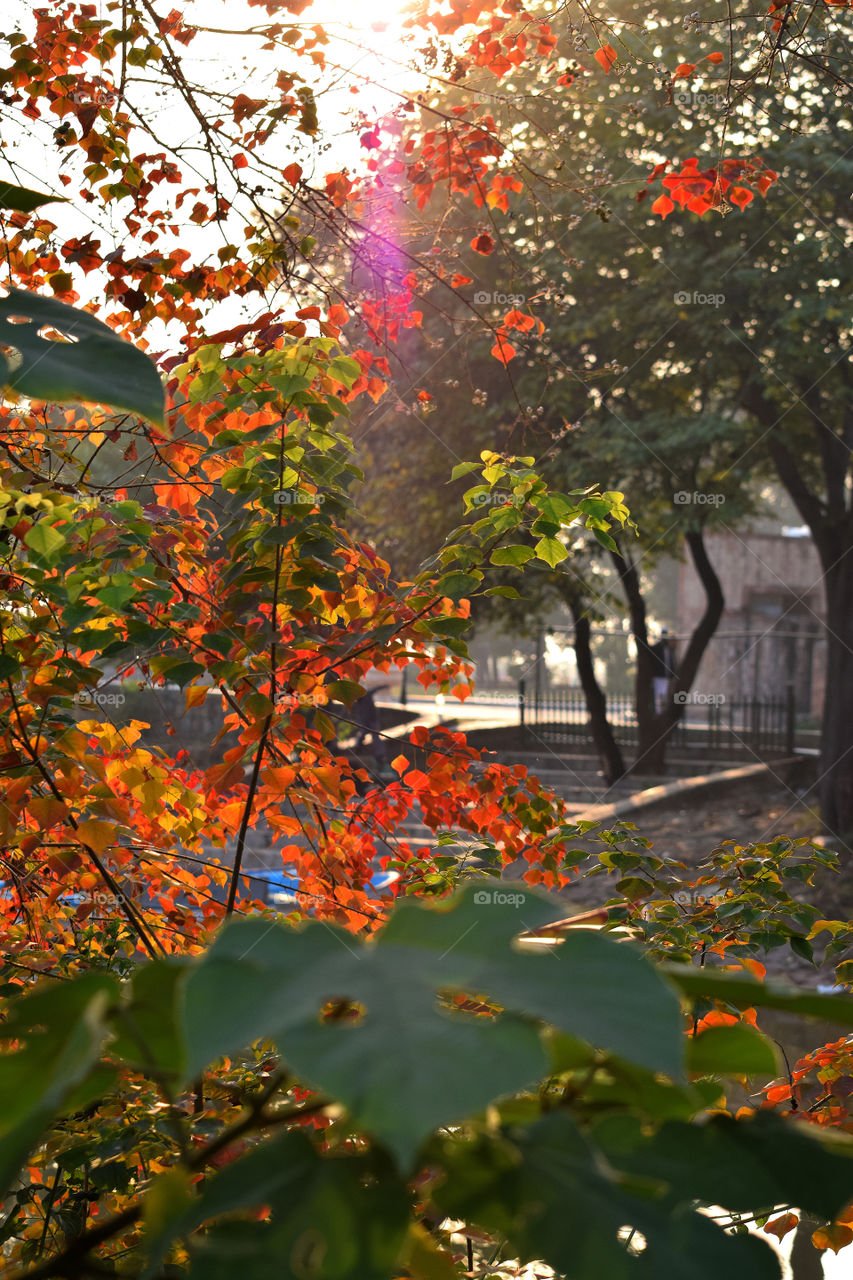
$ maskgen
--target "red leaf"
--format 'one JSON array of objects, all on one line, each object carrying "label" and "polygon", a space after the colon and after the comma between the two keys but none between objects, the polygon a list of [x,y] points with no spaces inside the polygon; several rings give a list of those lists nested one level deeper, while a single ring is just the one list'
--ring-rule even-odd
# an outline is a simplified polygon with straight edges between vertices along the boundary
[{"label": "red leaf", "polygon": [[651,208],[653,213],[659,214],[664,220],[675,207],[673,202],[667,195],[662,195],[655,200]]},{"label": "red leaf", "polygon": [[611,44],[606,44],[595,52],[594,56],[605,73],[609,74],[610,70],[617,60],[617,55]]},{"label": "red leaf", "polygon": [[506,364],[517,355],[515,348],[503,338],[499,337],[494,345],[491,349],[491,354],[502,363]]},{"label": "red leaf", "polygon": [[477,252],[485,256],[489,255],[493,252],[494,246],[494,242],[491,236],[486,233],[482,233],[471,240],[471,247]]},{"label": "red leaf", "polygon": [[772,1220],[767,1222],[763,1229],[765,1233],[774,1234],[780,1240],[798,1225],[799,1221],[799,1217],[794,1213],[788,1212]]},{"label": "red leaf", "polygon": [[237,153],[233,160],[234,168],[239,170],[248,167],[248,161],[245,155],[241,153]]},{"label": "red leaf", "polygon": [[715,51],[706,56],[706,60],[716,64],[723,62],[724,56],[722,52]]},{"label": "red leaf", "polygon": [[296,312],[297,318],[301,320],[315,319],[319,319],[321,315],[321,309],[317,306],[314,305],[302,308]]},{"label": "red leaf", "polygon": [[696,64],[692,63],[682,63],[676,69],[673,78],[674,80],[687,77],[695,71]]},{"label": "red leaf", "polygon": [[733,187],[728,196],[730,201],[738,206],[742,209],[754,199],[754,193],[747,188],[741,187]]},{"label": "red leaf", "polygon": [[282,171],[284,179],[291,186],[296,186],[302,175],[302,166],[294,162],[289,165]]}]

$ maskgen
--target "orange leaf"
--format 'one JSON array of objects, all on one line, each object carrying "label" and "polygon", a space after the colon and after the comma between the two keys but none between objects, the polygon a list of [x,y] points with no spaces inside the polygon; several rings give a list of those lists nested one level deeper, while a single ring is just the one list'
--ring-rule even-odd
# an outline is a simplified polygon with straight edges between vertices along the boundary
[{"label": "orange leaf", "polygon": [[789,1212],[766,1223],[763,1229],[765,1233],[774,1234],[780,1240],[797,1226],[799,1222],[799,1217],[793,1213]]},{"label": "orange leaf", "polygon": [[400,754],[391,762],[391,766],[398,774],[402,775],[409,767],[409,761],[404,755]]},{"label": "orange leaf", "polygon": [[237,153],[233,159],[234,168],[239,170],[248,167],[248,161],[245,155],[241,153]]},{"label": "orange leaf", "polygon": [[302,166],[294,162],[289,165],[282,171],[285,181],[291,186],[296,186],[302,175]]},{"label": "orange leaf", "polygon": [[724,56],[722,52],[716,51],[706,55],[706,60],[716,64],[723,62]]},{"label": "orange leaf", "polygon": [[811,1240],[816,1249],[821,1250],[831,1249],[835,1253],[853,1241],[853,1229],[845,1225],[834,1223],[814,1231]]},{"label": "orange leaf", "polygon": [[690,76],[695,70],[696,64],[692,63],[682,63],[676,69],[673,78],[674,80]]},{"label": "orange leaf", "polygon": [[661,218],[666,218],[675,206],[673,201],[666,195],[661,195],[653,204],[651,207],[653,213],[660,214]]},{"label": "orange leaf", "polygon": [[505,364],[515,357],[517,353],[514,347],[503,338],[499,337],[491,349],[491,353],[496,359]]},{"label": "orange leaf", "polygon": [[617,60],[617,55],[611,44],[606,44],[595,52],[594,56],[605,73],[609,74],[612,67]]}]

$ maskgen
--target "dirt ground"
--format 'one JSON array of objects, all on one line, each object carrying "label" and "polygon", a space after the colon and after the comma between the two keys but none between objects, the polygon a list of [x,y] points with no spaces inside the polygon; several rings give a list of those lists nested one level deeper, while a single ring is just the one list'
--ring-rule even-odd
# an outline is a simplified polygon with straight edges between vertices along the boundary
[{"label": "dirt ground", "polygon": [[768,777],[748,780],[736,787],[710,791],[672,803],[658,805],[638,812],[633,819],[639,833],[651,840],[659,853],[684,860],[690,864],[700,862],[719,842],[732,839],[741,845],[753,842],[764,842],[776,836],[817,836],[821,830],[813,795],[804,794],[804,788],[791,788]]}]

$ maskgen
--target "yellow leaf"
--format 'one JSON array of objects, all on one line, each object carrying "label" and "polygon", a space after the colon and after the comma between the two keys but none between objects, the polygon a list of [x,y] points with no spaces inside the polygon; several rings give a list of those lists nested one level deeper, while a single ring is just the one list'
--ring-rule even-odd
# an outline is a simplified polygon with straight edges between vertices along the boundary
[{"label": "yellow leaf", "polygon": [[79,824],[77,831],[77,836],[81,843],[87,846],[99,855],[116,842],[116,830],[115,825],[98,820],[89,820]]},{"label": "yellow leaf", "polygon": [[853,1228],[837,1223],[832,1223],[815,1231],[812,1236],[812,1242],[817,1249],[822,1250],[830,1249],[836,1253],[853,1241]]},{"label": "yellow leaf", "polygon": [[187,710],[203,704],[206,700],[210,689],[210,685],[189,685],[185,691],[185,704]]}]

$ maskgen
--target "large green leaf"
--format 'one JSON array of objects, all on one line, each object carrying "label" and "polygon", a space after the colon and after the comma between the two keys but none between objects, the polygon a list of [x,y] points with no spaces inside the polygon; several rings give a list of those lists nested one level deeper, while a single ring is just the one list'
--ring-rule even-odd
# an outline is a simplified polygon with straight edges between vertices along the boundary
[{"label": "large green leaf", "polygon": [[[191,1077],[217,1057],[262,1039],[274,1040],[291,1068],[306,1081],[346,1103],[354,1120],[389,1146],[403,1162],[410,1160],[423,1138],[435,1128],[477,1112],[494,1099],[530,1085],[547,1072],[547,1059],[537,1031],[525,1019],[540,1019],[655,1070],[680,1074],[683,1050],[681,1017],[676,996],[637,952],[606,937],[588,933],[568,939],[558,954],[529,955],[511,948],[517,934],[556,919],[563,908],[522,886],[504,884],[490,891],[471,888],[439,908],[401,905],[375,942],[366,945],[326,925],[312,924],[300,931],[258,920],[237,921],[224,930],[188,981],[184,1009]],[[502,1017],[472,1017],[440,1006],[439,995],[454,992],[486,996],[508,1010]],[[358,1007],[358,1017],[321,1022],[319,1011],[331,1000]]]},{"label": "large green leaf", "polygon": [[380,950],[393,946],[416,947],[423,954],[419,963],[434,974],[435,982],[455,985],[488,995],[507,1008],[543,1019],[572,1035],[650,1069],[682,1078],[685,1046],[680,1005],[673,991],[637,950],[602,933],[589,930],[574,930],[558,945],[539,954],[520,953],[510,945],[519,933],[537,928],[543,899],[525,886],[501,882],[489,889],[468,889],[454,901],[453,910],[419,908],[407,903],[399,906],[376,942]]},{"label": "large green leaf", "polygon": [[845,995],[822,994],[785,987],[718,970],[710,966],[699,967],[677,964],[667,964],[661,967],[686,994],[695,998],[719,999],[739,1008],[767,1007],[830,1021],[853,1028],[853,998]]},{"label": "large green leaf", "polygon": [[0,1052],[0,1197],[5,1194],[31,1150],[55,1114],[96,1065],[107,1031],[104,1015],[108,1004],[118,991],[117,984],[103,975],[90,975],[75,982],[51,985],[11,1004],[2,1025],[2,1040],[16,1043],[15,1050]]},{"label": "large green leaf", "polygon": [[[171,1242],[189,1237],[192,1280],[232,1280],[237,1273],[245,1280],[267,1280],[271,1275],[287,1280],[316,1276],[328,1280],[387,1280],[403,1242],[409,1219],[409,1200],[405,1186],[379,1154],[320,1156],[303,1133],[291,1131],[259,1146],[205,1183],[198,1200],[147,1242],[150,1257],[146,1277],[161,1273],[160,1264]],[[222,1217],[248,1211],[263,1205],[271,1206],[269,1222],[252,1220],[222,1221]],[[193,1235],[205,1223],[210,1224],[205,1232]]]},{"label": "large green leaf", "polygon": [[[80,401],[102,403],[137,415],[162,425],[165,406],[163,387],[155,365],[143,352],[116,336],[114,332],[90,314],[49,298],[13,289],[0,300],[0,381],[23,395],[51,402]],[[68,340],[59,342],[41,332],[54,329]]]},{"label": "large green leaf", "polygon": [[793,1206],[830,1220],[853,1196],[853,1141],[841,1134],[817,1135],[811,1126],[791,1124],[772,1114],[760,1114],[738,1121],[727,1115],[715,1115],[702,1123],[667,1122],[653,1137],[646,1137],[638,1120],[628,1117],[604,1121],[594,1134],[611,1164],[633,1175],[665,1181],[673,1198],[680,1201],[696,1200],[738,1212],[769,1210],[776,1206]]},{"label": "large green leaf", "polygon": [[637,1184],[633,1195],[625,1179],[611,1170],[565,1112],[554,1112],[525,1129],[509,1129],[503,1137],[479,1136],[472,1141],[448,1140],[430,1152],[445,1173],[434,1194],[441,1213],[502,1235],[522,1260],[542,1259],[574,1280],[708,1280],[780,1280],[779,1262],[767,1245],[750,1237],[731,1237],[689,1206],[676,1212],[652,1184]]}]

